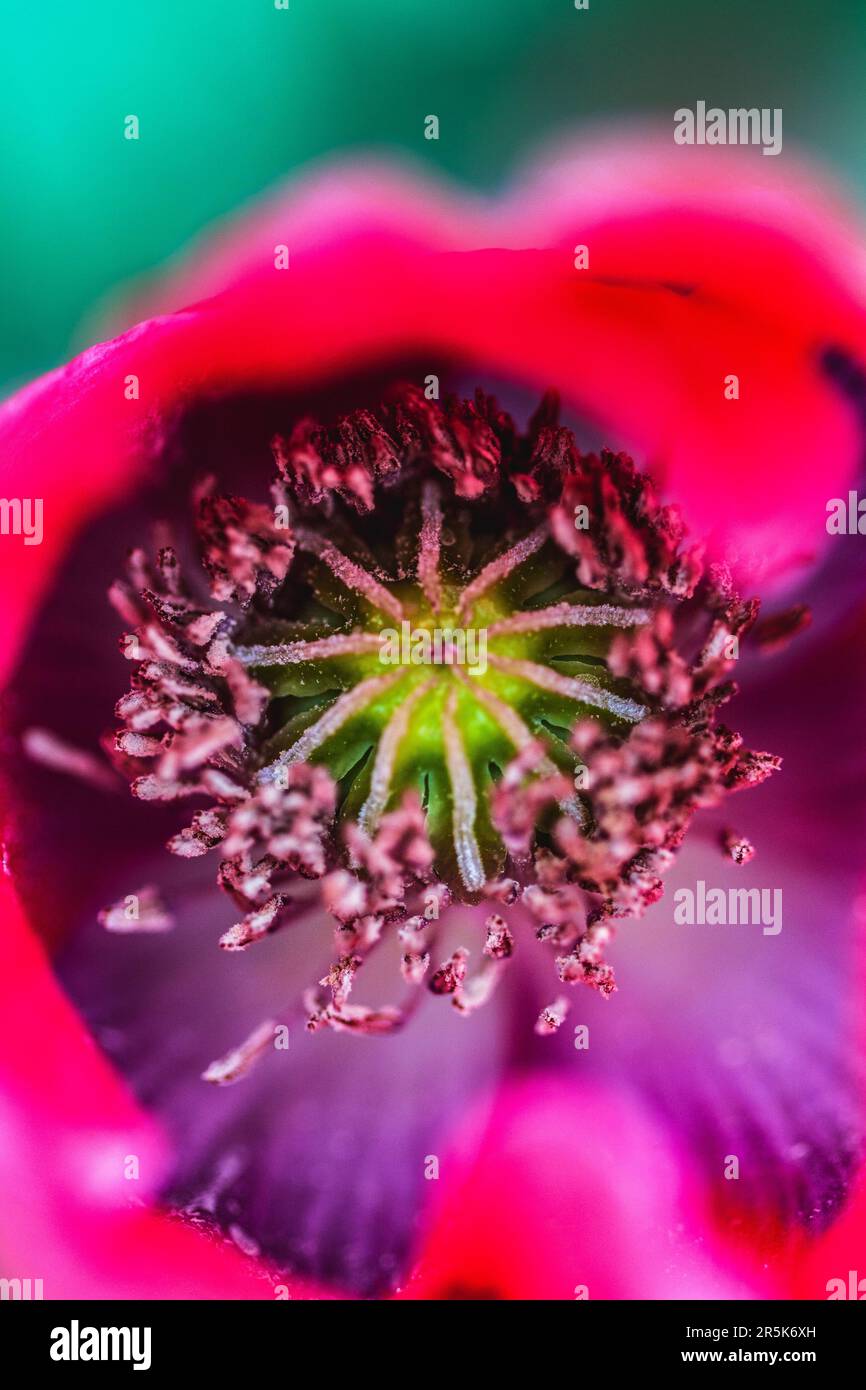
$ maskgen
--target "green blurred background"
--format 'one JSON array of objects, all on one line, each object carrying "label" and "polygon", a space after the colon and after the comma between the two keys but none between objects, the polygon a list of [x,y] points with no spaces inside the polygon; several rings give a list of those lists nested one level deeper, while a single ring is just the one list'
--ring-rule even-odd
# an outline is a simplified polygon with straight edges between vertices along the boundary
[{"label": "green blurred background", "polygon": [[[709,104],[783,107],[785,150],[798,144],[836,169],[866,204],[866,0],[590,0],[590,9],[576,12],[573,0],[291,0],[287,12],[266,0],[4,0],[0,53],[0,392],[63,360],[87,335],[82,323],[98,301],[126,278],[154,268],[209,222],[317,156],[358,146],[403,150],[479,187],[494,188],[539,140],[588,118],[649,114],[670,118],[675,108],[705,98]],[[423,117],[432,112],[441,118],[439,142],[423,139]],[[132,112],[141,118],[139,142],[123,139],[123,118]]]}]

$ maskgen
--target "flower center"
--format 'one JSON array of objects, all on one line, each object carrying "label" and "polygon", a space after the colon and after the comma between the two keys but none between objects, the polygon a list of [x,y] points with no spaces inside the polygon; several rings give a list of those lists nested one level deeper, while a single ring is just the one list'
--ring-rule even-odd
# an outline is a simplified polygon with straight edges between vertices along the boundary
[{"label": "flower center", "polygon": [[[328,427],[304,420],[273,446],[278,469],[273,508],[200,488],[196,519],[209,592],[182,578],[174,549],[163,548],[154,567],[139,550],[111,599],[131,628],[122,645],[135,668],[131,692],[118,703],[117,754],[142,800],[207,799],[168,847],[183,858],[220,850],[219,884],[244,913],[219,944],[243,951],[293,919],[299,879],[318,880],[321,907],[336,926],[336,960],[306,1000],[309,1026],[383,1033],[403,1022],[408,1006],[374,1008],[348,1003],[356,973],[380,940],[394,933],[402,946],[402,976],[413,991],[423,981],[467,1014],[486,998],[515,947],[511,926],[497,910],[486,917],[479,969],[469,964],[479,945],[461,946],[431,971],[443,911],[452,899],[519,907],[553,948],[561,984],[587,983],[608,996],[615,986],[603,953],[615,917],[641,914],[662,892],[662,879],[696,810],[770,775],[779,759],[749,751],[715,716],[735,688],[727,678],[758,603],[740,601],[723,566],[704,571],[698,550],[682,550],[684,527],[627,457],[606,453],[581,457],[547,397],[523,436],[488,397],[438,404],[405,387],[376,412],[358,411]],[[272,1040],[273,1028],[266,1024],[205,1074],[210,1081],[234,1080]],[[559,995],[538,1014],[537,1032],[555,1032],[569,1003]]]},{"label": "flower center", "polygon": [[[647,714],[647,707],[622,691],[603,663],[615,633],[649,622],[647,608],[607,602],[602,595],[574,588],[566,557],[553,544],[546,525],[525,534],[467,575],[457,573],[456,519],[445,515],[438,486],[427,482],[420,498],[420,538],[412,577],[395,580],[349,535],[341,549],[317,532],[299,530],[301,594],[292,601],[308,612],[303,620],[247,624],[233,653],[271,694],[270,734],[263,749],[262,783],[284,780],[287,767],[300,763],[322,764],[340,785],[340,817],[354,819],[367,835],[413,790],[421,797],[438,876],[462,894],[475,895],[505,868],[506,847],[490,816],[490,792],[516,754],[530,756],[538,774],[564,773],[578,785],[582,763],[568,739],[576,720],[593,717],[606,727],[625,727]],[[582,820],[577,794],[561,798],[562,810]]]}]

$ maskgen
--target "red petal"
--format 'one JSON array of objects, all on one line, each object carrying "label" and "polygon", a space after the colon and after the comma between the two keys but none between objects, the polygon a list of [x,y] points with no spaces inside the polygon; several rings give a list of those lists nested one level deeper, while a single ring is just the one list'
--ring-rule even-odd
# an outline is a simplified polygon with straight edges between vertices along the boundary
[{"label": "red petal", "polygon": [[[863,365],[866,277],[863,223],[821,173],[793,157],[763,158],[754,150],[676,147],[667,131],[661,136],[614,135],[590,148],[571,145],[516,189],[511,204],[521,225],[520,245],[558,244],[570,254],[577,243],[590,245],[590,278],[619,288],[619,303],[605,296],[577,354],[577,398],[594,404],[604,424],[623,430],[639,457],[655,463],[693,530],[735,543],[771,569],[824,542],[827,499],[844,494],[859,465],[863,422],[818,366],[826,348],[839,348]],[[739,376],[740,399],[727,401],[722,386],[730,373]]]},{"label": "red petal", "polygon": [[866,1173],[861,1179],[856,1193],[840,1218],[820,1240],[802,1247],[792,1254],[793,1282],[793,1297],[800,1299],[841,1299],[863,1301],[866,1297],[866,1261],[863,1254],[866,1249]]},{"label": "red petal", "polygon": [[502,1299],[570,1299],[752,1298],[772,1296],[766,1277],[739,1269],[717,1241],[685,1169],[665,1138],[633,1102],[608,1090],[559,1081],[528,1081],[507,1086],[489,1111],[461,1134],[453,1151],[442,1156],[436,1201],[436,1216],[414,1274],[402,1296],[415,1299],[495,1298]]},{"label": "red petal", "polygon": [[[44,497],[46,537],[40,547],[2,546],[0,583],[14,582],[16,609],[3,615],[0,644],[8,662],[24,621],[78,525],[124,490],[144,463],[142,426],[194,390],[308,381],[405,351],[429,353],[431,371],[447,368],[449,356],[544,387],[553,384],[666,473],[672,494],[685,503],[694,528],[713,526],[777,565],[821,542],[827,496],[843,495],[854,469],[859,438],[853,411],[819,370],[817,356],[827,345],[841,346],[860,359],[864,344],[860,265],[846,240],[846,225],[805,177],[785,179],[754,163],[755,151],[719,159],[720,151],[641,152],[645,175],[638,191],[633,150],[614,145],[575,169],[565,165],[537,191],[496,209],[449,200],[397,174],[362,183],[328,173],[268,212],[261,228],[254,216],[168,293],[224,292],[190,312],[150,321],[24,390],[0,411],[4,494]],[[554,251],[442,254],[442,248],[525,245],[527,238]],[[274,269],[274,239],[279,232],[291,253],[291,270]],[[572,246],[590,244],[591,271],[573,269]],[[726,402],[722,388],[728,372],[740,375],[741,398]],[[141,400],[124,399],[126,375],[140,377]],[[702,176],[692,189],[684,187],[684,168]],[[691,288],[687,297],[663,287],[672,281]]]},{"label": "red petal", "polygon": [[[328,246],[337,256],[346,237],[395,238],[430,248],[474,250],[491,247],[559,249],[543,275],[538,264],[501,262],[502,281],[483,258],[472,266],[482,292],[454,295],[456,351],[543,387],[555,384],[617,444],[623,443],[662,474],[693,529],[743,553],[744,561],[769,572],[810,556],[825,540],[826,501],[845,492],[859,463],[861,430],[854,410],[820,366],[826,348],[842,349],[860,363],[866,348],[864,226],[822,174],[786,154],[784,163],[751,150],[674,146],[669,132],[637,138],[628,130],[567,145],[547,166],[534,166],[501,203],[485,205],[386,166],[330,168],[235,223],[185,263],[159,294],[159,307],[176,307],[260,272],[280,239],[299,249]],[[413,308],[417,345],[438,342],[438,296],[449,271],[436,265]],[[589,247],[590,269],[574,270],[574,249]],[[727,400],[724,387],[730,373],[739,377],[740,399]],[[391,293],[402,294],[396,269]]]},{"label": "red petal", "polygon": [[[0,883],[0,1008],[6,1041],[0,1057],[0,1188],[16,1197],[5,1205],[0,1234],[3,1277],[42,1279],[44,1298],[275,1298],[275,1283],[262,1265],[149,1206],[164,1174],[165,1144],[155,1125],[142,1113],[95,1046],[61,992],[6,880]],[[281,1297],[335,1297],[293,1280]],[[139,1177],[128,1177],[135,1159]]]}]

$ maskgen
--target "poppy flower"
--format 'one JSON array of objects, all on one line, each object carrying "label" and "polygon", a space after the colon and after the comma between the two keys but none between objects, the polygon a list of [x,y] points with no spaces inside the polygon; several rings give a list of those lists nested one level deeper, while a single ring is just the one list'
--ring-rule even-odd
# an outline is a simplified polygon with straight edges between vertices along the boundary
[{"label": "poppy flower", "polygon": [[556,156],[493,203],[474,201],[376,163],[324,169],[232,225],[132,302],[133,325],[12,398],[0,411],[6,502],[42,501],[42,539],[4,536],[5,789],[3,1167],[20,1198],[0,1234],[10,1278],[42,1277],[46,1296],[503,1298],[819,1297],[857,1247],[864,1105],[860,1072],[863,584],[856,539],[828,535],[827,504],[855,490],[862,452],[864,320],[858,225],[809,170],[778,174],[746,156],[619,138]]}]

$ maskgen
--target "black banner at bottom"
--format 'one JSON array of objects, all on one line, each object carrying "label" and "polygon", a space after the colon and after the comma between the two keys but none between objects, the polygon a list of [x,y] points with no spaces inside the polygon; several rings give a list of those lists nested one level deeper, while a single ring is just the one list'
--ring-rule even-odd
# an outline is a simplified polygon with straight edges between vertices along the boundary
[{"label": "black banner at bottom", "polygon": [[[438,1305],[433,1311],[411,1303],[260,1302],[46,1303],[8,1300],[0,1304],[0,1325],[7,1362],[63,1382],[71,1375],[92,1377],[108,1367],[113,1372],[157,1376],[182,1370],[220,1375],[292,1376],[294,1357],[296,1372],[318,1356],[359,1356],[367,1371],[375,1361],[387,1372],[390,1358],[405,1354],[388,1340],[402,1331],[413,1336],[426,1358],[447,1347],[450,1327],[462,1333],[457,1361],[465,1375],[474,1358],[511,1347],[522,1313],[510,1312],[501,1338],[492,1342],[488,1333],[498,1331],[498,1311],[474,1312],[471,1322],[461,1323],[466,1314]],[[586,1302],[532,1305],[531,1336],[544,1364],[575,1358],[583,1374],[590,1364],[606,1371],[665,1372],[673,1367],[805,1366],[825,1377],[855,1362],[865,1333],[862,1311],[839,1302]],[[363,1340],[375,1328],[376,1342]]]}]

